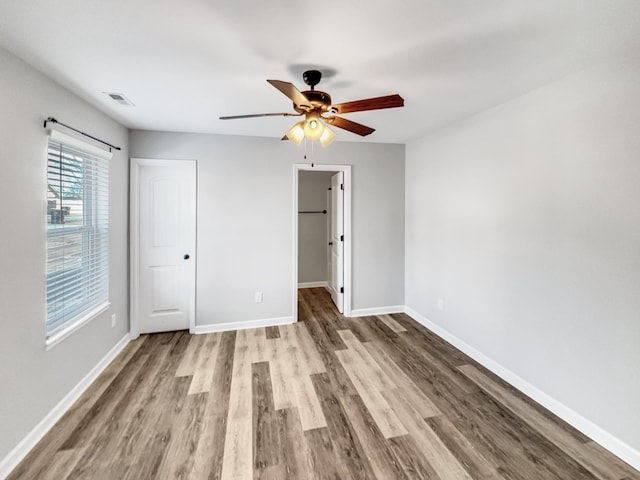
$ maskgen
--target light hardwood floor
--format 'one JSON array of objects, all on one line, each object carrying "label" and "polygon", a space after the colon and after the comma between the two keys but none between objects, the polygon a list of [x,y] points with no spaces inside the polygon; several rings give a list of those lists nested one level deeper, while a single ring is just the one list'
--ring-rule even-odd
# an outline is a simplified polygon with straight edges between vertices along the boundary
[{"label": "light hardwood floor", "polygon": [[637,472],[403,314],[348,319],[337,313],[324,289],[307,289],[299,291],[300,321],[294,325],[194,336],[181,332],[143,336],[129,345],[8,478],[13,479],[316,479],[546,479],[640,479]]}]

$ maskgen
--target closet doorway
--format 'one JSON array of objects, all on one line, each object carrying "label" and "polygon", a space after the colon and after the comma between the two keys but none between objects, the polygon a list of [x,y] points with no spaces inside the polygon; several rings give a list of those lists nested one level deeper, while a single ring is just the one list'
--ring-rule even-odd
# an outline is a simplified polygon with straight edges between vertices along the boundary
[{"label": "closet doorway", "polygon": [[324,287],[329,291],[338,311],[349,317],[351,309],[351,167],[342,165],[300,165],[294,165],[294,269],[293,282],[294,286],[293,303],[294,320],[297,320],[297,288]]}]

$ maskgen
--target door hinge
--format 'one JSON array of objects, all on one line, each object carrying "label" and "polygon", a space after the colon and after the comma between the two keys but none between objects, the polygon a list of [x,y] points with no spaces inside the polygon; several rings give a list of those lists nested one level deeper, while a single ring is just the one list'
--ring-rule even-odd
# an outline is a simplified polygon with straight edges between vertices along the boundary
[{"label": "door hinge", "polygon": [[341,235],[340,237],[340,241],[343,242],[344,242],[344,235]]},{"label": "door hinge", "polygon": [[340,289],[340,293],[344,293],[344,287],[341,287]]},{"label": "door hinge", "polygon": [[344,184],[341,184],[340,187],[341,190],[344,190]]}]

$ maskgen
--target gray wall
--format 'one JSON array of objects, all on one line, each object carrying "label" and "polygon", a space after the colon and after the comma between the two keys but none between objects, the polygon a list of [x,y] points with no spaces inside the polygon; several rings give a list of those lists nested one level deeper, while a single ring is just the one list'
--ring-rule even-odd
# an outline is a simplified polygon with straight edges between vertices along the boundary
[{"label": "gray wall", "polygon": [[[317,149],[304,160],[304,149],[278,139],[197,134],[132,131],[130,135],[131,157],[174,159],[196,159],[198,163],[198,204],[196,320],[198,325],[291,317],[294,291],[293,278],[293,163],[353,164],[353,309],[403,304],[404,293],[404,145],[334,142],[329,149]],[[263,304],[254,304],[255,291],[263,291]]]},{"label": "gray wall", "polygon": [[[0,177],[2,231],[0,242],[0,366],[0,462],[128,331],[127,211],[127,182],[128,175],[127,130],[10,54],[0,48],[0,165],[2,173]],[[116,152],[110,164],[110,309],[48,351],[45,347],[46,158],[47,133],[42,122],[49,115],[124,148],[121,152]],[[116,328],[110,328],[111,313],[117,313],[118,322]]]},{"label": "gray wall", "polygon": [[328,214],[306,213],[298,214],[298,283],[321,282],[327,282],[329,273],[327,268],[328,254],[328,236],[330,213],[330,207],[327,196],[331,183],[331,177],[335,172],[299,171],[299,180],[298,211],[319,211],[326,210]]},{"label": "gray wall", "polygon": [[[637,53],[566,78],[503,105],[450,126],[407,145],[406,220],[406,304],[424,316],[566,406],[640,451],[640,183],[640,57]],[[444,299],[444,311],[437,310],[437,298]]]}]

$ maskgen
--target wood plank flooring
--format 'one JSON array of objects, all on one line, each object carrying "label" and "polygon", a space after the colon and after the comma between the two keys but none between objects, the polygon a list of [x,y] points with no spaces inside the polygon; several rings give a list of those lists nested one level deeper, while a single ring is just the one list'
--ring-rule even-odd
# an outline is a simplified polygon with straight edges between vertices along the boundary
[{"label": "wood plank flooring", "polygon": [[306,289],[299,292],[299,322],[293,325],[193,336],[183,332],[147,335],[131,342],[8,478],[12,479],[326,479],[561,479],[640,480],[640,473],[539,406],[407,316],[398,314],[348,319],[337,313],[325,289]]}]

